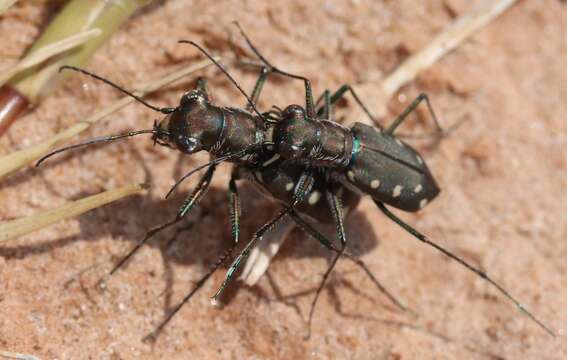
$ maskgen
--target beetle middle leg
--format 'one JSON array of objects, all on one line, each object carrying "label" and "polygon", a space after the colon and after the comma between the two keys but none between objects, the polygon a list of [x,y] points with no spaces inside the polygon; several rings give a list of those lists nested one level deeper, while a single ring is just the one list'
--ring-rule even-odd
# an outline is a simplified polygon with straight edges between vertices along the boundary
[{"label": "beetle middle leg", "polygon": [[177,313],[182,308],[216,271],[232,254],[239,241],[241,208],[236,182],[237,176],[236,172],[233,170],[229,184],[229,215],[231,224],[232,244],[230,248],[226,250],[222,254],[213,265],[209,271],[196,282],[193,288],[169,313],[150,334],[149,333],[143,340],[154,340],[161,331],[167,324]]},{"label": "beetle middle leg", "polygon": [[345,251],[347,242],[346,233],[343,218],[344,220],[343,208],[341,200],[338,196],[329,189],[326,192],[327,201],[328,201],[333,219],[337,227],[337,234],[340,241],[340,246],[337,253],[326,271],[313,299],[308,319],[308,332],[306,337],[310,338],[311,326],[316,304],[323,288],[336,264]]},{"label": "beetle middle leg", "polygon": [[177,216],[173,220],[153,228],[147,232],[145,236],[141,241],[137,243],[133,249],[116,264],[109,274],[110,277],[131,258],[147,241],[157,233],[170,226],[182,220],[202,198],[206,193],[210,184],[216,168],[216,164],[212,164],[203,176],[194,191],[186,198],[183,204],[178,211]]},{"label": "beetle middle leg", "polygon": [[[385,287],[374,275],[370,270],[364,261],[345,251],[343,254],[346,258],[362,269],[378,289],[381,292],[397,307],[401,310],[411,312],[408,308],[404,305],[389,291]],[[291,211],[290,216],[298,227],[316,240],[329,250],[339,253],[339,249],[333,245],[331,241],[327,239],[324,235],[301,217],[296,211]]]},{"label": "beetle middle leg", "polygon": [[385,133],[390,135],[394,135],[395,130],[406,120],[408,115],[412,113],[419,105],[423,101],[425,101],[429,112],[434,122],[436,129],[434,135],[435,139],[440,139],[444,135],[444,131],[439,122],[428,97],[426,93],[422,93],[408,105],[404,111],[397,116],[390,126],[386,127]]},{"label": "beetle middle leg", "polygon": [[316,114],[315,109],[312,88],[311,81],[305,77],[287,72],[280,69],[271,64],[259,51],[253,44],[241,27],[237,21],[235,23],[239,31],[252,51],[264,65],[268,68],[270,72],[277,73],[283,76],[303,81],[305,89],[306,97],[306,104],[305,108],[308,116],[314,118]]},{"label": "beetle middle leg", "polygon": [[295,187],[291,205],[283,209],[273,218],[256,231],[252,238],[240,253],[233,261],[225,276],[223,282],[217,291],[213,296],[213,300],[218,300],[220,295],[224,290],[242,264],[247,260],[250,253],[255,246],[262,238],[265,233],[271,230],[292,211],[294,206],[301,202],[310,191],[314,183],[314,178],[312,172],[307,168],[301,175]]},{"label": "beetle middle leg", "polygon": [[323,99],[325,102],[322,106],[317,109],[317,116],[321,116],[324,118],[331,120],[330,116],[330,112],[335,103],[341,99],[349,92],[356,102],[360,108],[364,111],[367,116],[374,124],[377,128],[383,129],[383,126],[369,110],[364,104],[354,90],[351,85],[347,84],[343,84],[336,92],[331,95],[329,90],[326,90],[316,102],[316,108]]}]

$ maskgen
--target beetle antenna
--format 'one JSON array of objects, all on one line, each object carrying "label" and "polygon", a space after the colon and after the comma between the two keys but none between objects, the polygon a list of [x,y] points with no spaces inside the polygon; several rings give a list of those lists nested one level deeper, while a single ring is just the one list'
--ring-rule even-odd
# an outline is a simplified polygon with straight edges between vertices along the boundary
[{"label": "beetle antenna", "polygon": [[195,47],[200,51],[211,61],[220,69],[235,86],[246,99],[248,103],[256,114],[262,119],[264,119],[264,117],[259,111],[256,107],[253,101],[250,97],[241,87],[238,83],[222,65],[216,60],[203,48],[194,42],[187,40],[181,40],[177,43],[186,43],[191,45]]},{"label": "beetle antenna", "polygon": [[193,169],[184,175],[179,179],[175,183],[168,192],[165,197],[167,199],[181,183],[194,174],[202,169],[210,166],[219,164],[219,163],[241,157],[251,151],[251,148],[247,148],[243,150],[236,153],[230,154],[220,157],[214,159],[208,162]]},{"label": "beetle antenna", "polygon": [[153,331],[143,338],[143,341],[155,341],[157,337],[162,330],[166,325],[177,313],[193,296],[204,284],[211,275],[223,264],[226,259],[230,257],[235,246],[233,243],[233,246],[222,254],[219,258],[211,268],[200,280],[195,283],[194,287],[175,307],[159,324]]},{"label": "beetle antenna", "polygon": [[142,134],[157,134],[156,128],[151,130],[145,130],[131,131],[127,133],[121,134],[112,135],[101,137],[91,139],[82,143],[75,144],[63,147],[55,150],[45,155],[39,159],[36,163],[36,167],[41,166],[39,165],[52,156],[65,151],[77,148],[84,147],[96,144],[114,141],[119,139],[126,138]]},{"label": "beetle antenna", "polygon": [[105,83],[106,84],[127,95],[133,98],[137,101],[149,108],[156,111],[164,114],[168,114],[174,112],[176,108],[166,107],[161,108],[150,104],[144,100],[139,96],[129,91],[107,79],[83,69],[73,66],[65,65],[59,68],[59,72],[66,70],[70,70],[75,71],[94,78]]}]

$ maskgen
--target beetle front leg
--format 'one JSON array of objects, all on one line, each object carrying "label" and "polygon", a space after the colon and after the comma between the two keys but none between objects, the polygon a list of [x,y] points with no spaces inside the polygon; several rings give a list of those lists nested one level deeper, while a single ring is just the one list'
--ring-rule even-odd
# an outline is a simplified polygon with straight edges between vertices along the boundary
[{"label": "beetle front leg", "polygon": [[178,212],[176,218],[166,223],[153,228],[147,232],[143,240],[137,243],[133,249],[116,264],[109,274],[110,277],[131,258],[149,239],[159,232],[172,225],[182,220],[189,212],[202,198],[206,193],[216,169],[216,165],[212,164],[209,168],[203,177],[202,177],[194,191],[187,197]]}]

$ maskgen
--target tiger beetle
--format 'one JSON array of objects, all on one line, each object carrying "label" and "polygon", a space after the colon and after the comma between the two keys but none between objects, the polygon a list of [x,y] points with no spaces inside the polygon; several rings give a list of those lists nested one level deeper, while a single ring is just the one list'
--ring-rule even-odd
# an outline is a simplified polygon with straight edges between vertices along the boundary
[{"label": "tiger beetle", "polygon": [[[229,208],[233,242],[230,248],[224,252],[209,272],[200,279],[193,288],[148,337],[153,339],[169,321],[231,254],[239,242],[240,226],[240,201],[236,184],[238,179],[248,179],[264,190],[267,195],[280,201],[284,206],[277,216],[259,229],[243,251],[235,260],[235,264],[245,258],[254,243],[259,240],[285,217],[291,218],[295,224],[332,251],[342,254],[362,269],[381,292],[400,309],[407,310],[373,275],[363,261],[339,249],[304,219],[304,215],[321,222],[329,222],[329,213],[334,214],[333,221],[342,222],[344,209],[354,208],[361,197],[340,183],[329,178],[326,168],[316,169],[305,176],[304,171],[305,167],[295,162],[282,159],[273,150],[273,143],[269,140],[271,123],[267,115],[258,111],[255,105],[270,71],[264,69],[258,79],[251,96],[247,95],[225,69],[197,44],[190,42],[205,54],[220,68],[249,102],[245,109],[218,106],[211,103],[205,79],[199,79],[195,88],[182,96],[179,105],[174,108],[159,108],[112,82],[86,70],[70,66],[64,66],[59,70],[73,70],[97,79],[133,98],[144,105],[165,115],[164,119],[154,124],[153,129],[140,130],[97,138],[55,150],[38,160],[37,166],[50,157],[61,152],[100,143],[105,143],[144,134],[152,134],[153,143],[179,150],[185,154],[192,154],[202,150],[210,153],[214,158],[209,162],[190,171],[175,183],[166,196],[170,195],[181,182],[203,168],[207,170],[194,189],[186,199],[173,220],[149,230],[143,239],[110,270],[109,277],[121,267],[155,234],[180,221],[201,201],[209,187],[218,164],[225,161],[235,163],[229,184]],[[224,283],[214,296],[216,300],[238,266],[232,265]],[[327,203],[318,201],[324,193],[334,201]],[[342,200],[340,212],[329,207]]]},{"label": "tiger beetle", "polygon": [[[248,101],[246,109],[215,106],[211,103],[204,80],[199,81],[195,89],[183,95],[179,105],[174,108],[158,108],[107,80],[81,69],[68,66],[64,68],[81,72],[100,80],[134,98],[146,106],[165,114],[165,118],[150,130],[142,130],[99,138],[56,150],[39,160],[38,164],[54,154],[73,148],[151,133],[155,143],[173,148],[190,155],[203,149],[213,155],[213,160],[187,173],[173,186],[168,195],[184,180],[202,168],[208,168],[195,189],[185,200],[175,219],[152,229],[114,268],[110,274],[117,270],[151,237],[160,231],[180,221],[202,199],[208,188],[218,164],[225,161],[236,163],[229,185],[229,204],[233,241],[232,247],[222,255],[214,266],[151,335],[155,336],[171,318],[193,295],[222,263],[229,257],[239,240],[240,202],[236,186],[238,169],[242,169],[272,196],[279,199],[285,206],[277,215],[258,230],[231,264],[219,289],[212,298],[217,299],[262,236],[288,216],[302,229],[336,254],[326,272],[313,300],[309,317],[308,330],[311,324],[316,302],[325,283],[340,257],[345,256],[363,268],[381,290],[400,308],[405,308],[384,290],[362,262],[345,252],[347,241],[344,225],[344,212],[343,197],[345,193],[354,192],[370,195],[377,206],[385,215],[419,240],[436,249],[486,280],[550,335],[555,337],[554,333],[523,306],[507,291],[484,272],[437,244],[393,214],[384,204],[406,211],[418,211],[439,194],[439,188],[420,154],[394,136],[395,130],[420,103],[425,100],[440,135],[441,129],[427,97],[422,94],[384,130],[373,117],[350,86],[344,85],[332,95],[326,90],[316,103],[313,99],[311,85],[307,78],[280,70],[269,63],[252,44],[244,32],[239,28],[248,45],[263,64],[262,71],[251,96],[247,95],[229,73],[200,46],[190,42],[208,57],[230,80]],[[261,114],[255,105],[266,80],[271,73],[304,81],[306,106],[291,105],[282,110],[277,108]],[[366,113],[377,125],[373,127],[357,123],[350,129],[332,121],[332,106],[349,92]],[[303,212],[315,219],[322,217],[322,211],[331,215],[330,220],[336,225],[341,247],[337,247],[300,216]],[[289,182],[273,181],[274,177],[266,177],[276,164],[276,175],[287,177]],[[325,197],[327,204],[317,211],[319,197]],[[323,106],[315,108],[323,100]]]},{"label": "tiger beetle", "polygon": [[[421,93],[386,129],[379,124],[349,85],[345,85],[333,94],[327,89],[316,103],[313,99],[311,81],[305,77],[286,72],[272,65],[255,47],[237,22],[235,23],[249,47],[260,61],[265,72],[303,81],[305,89],[305,107],[298,105],[289,105],[283,110],[276,108],[266,114],[274,123],[272,138],[277,155],[290,161],[294,161],[304,166],[302,177],[312,177],[315,170],[325,169],[326,178],[337,180],[346,187],[370,196],[378,208],[390,219],[420,241],[434,248],[484,279],[515,304],[517,308],[554,338],[554,332],[530,312],[503,287],[484,272],[434,242],[402,220],[387,208],[385,203],[401,210],[412,212],[420,210],[439,194],[440,189],[420,154],[393,134],[421,102],[425,101],[436,127],[438,137],[442,136],[443,132],[427,96]],[[349,129],[332,120],[332,105],[345,96],[348,91],[377,127],[373,127],[357,122]],[[325,193],[337,230],[340,246],[326,273],[313,301],[314,306],[326,280],[346,247],[347,240],[343,222],[343,208],[340,197],[333,193],[330,186]],[[234,261],[226,275],[225,284],[248,254],[246,250],[254,245],[254,238]],[[309,318],[309,329],[314,309],[313,305]],[[316,105],[322,101],[324,105],[316,110]]]}]

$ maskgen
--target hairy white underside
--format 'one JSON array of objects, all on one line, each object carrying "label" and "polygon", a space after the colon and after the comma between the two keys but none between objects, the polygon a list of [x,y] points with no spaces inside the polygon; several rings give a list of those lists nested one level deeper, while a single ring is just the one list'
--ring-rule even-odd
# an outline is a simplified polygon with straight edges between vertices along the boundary
[{"label": "hairy white underside", "polygon": [[253,286],[257,283],[267,270],[274,256],[275,256],[294,227],[293,221],[289,217],[285,217],[277,227],[263,236],[263,237],[256,247],[252,249],[249,256],[239,277],[239,279],[249,286]]}]

